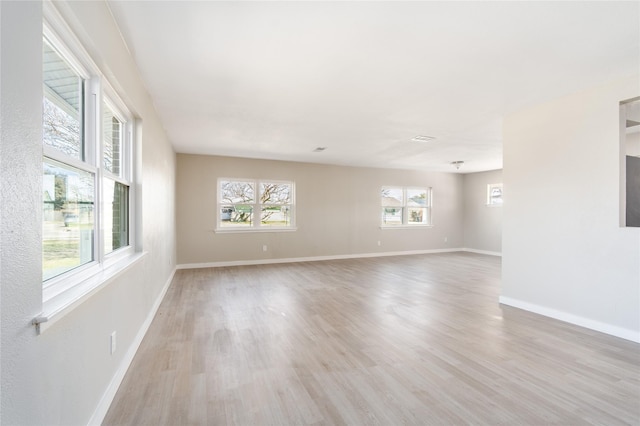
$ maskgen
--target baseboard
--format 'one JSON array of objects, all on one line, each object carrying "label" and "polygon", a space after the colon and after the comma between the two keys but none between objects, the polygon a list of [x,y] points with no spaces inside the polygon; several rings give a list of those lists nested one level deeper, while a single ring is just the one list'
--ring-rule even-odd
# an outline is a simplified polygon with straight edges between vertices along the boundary
[{"label": "baseboard", "polygon": [[94,412],[87,425],[101,425],[121,383],[145,335],[149,328],[172,281],[176,271],[174,268],[159,295],[156,299],[147,317],[138,332],[135,338],[124,357],[121,363]]},{"label": "baseboard", "polygon": [[209,262],[205,263],[190,263],[177,265],[177,269],[187,269],[210,268],[230,266],[237,266],[260,265],[270,264],[291,263],[321,261],[381,257],[439,253],[458,252],[463,250],[459,248],[453,248],[449,249],[418,250],[394,252],[369,253],[359,254],[337,255],[306,257],[267,259],[242,260],[236,261]]},{"label": "baseboard", "polygon": [[502,257],[502,253],[500,252],[481,250],[469,248],[463,248],[462,251],[480,254],[490,255],[495,256]]},{"label": "baseboard", "polygon": [[569,323],[631,341],[640,343],[640,332],[620,327],[615,326],[561,311],[504,296],[500,296],[498,301],[502,304],[521,309]]}]

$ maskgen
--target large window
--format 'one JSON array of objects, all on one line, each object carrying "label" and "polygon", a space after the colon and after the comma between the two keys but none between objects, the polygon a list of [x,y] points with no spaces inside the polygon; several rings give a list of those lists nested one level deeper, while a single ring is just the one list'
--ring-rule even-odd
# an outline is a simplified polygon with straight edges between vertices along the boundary
[{"label": "large window", "polygon": [[[43,280],[45,289],[69,287],[67,279],[77,275],[81,270],[100,269],[124,251],[132,250],[129,224],[131,220],[130,202],[132,183],[132,148],[131,144],[132,118],[105,81],[84,66],[46,26],[43,43]],[[60,292],[54,290],[46,292],[54,295]]]},{"label": "large window", "polygon": [[294,182],[287,182],[267,180],[246,180],[220,179],[218,183],[218,220],[217,224],[219,230],[226,230],[292,229],[294,225]]},{"label": "large window", "polygon": [[383,187],[381,191],[381,223],[382,227],[414,226],[421,226],[431,225],[431,188],[397,187]]}]

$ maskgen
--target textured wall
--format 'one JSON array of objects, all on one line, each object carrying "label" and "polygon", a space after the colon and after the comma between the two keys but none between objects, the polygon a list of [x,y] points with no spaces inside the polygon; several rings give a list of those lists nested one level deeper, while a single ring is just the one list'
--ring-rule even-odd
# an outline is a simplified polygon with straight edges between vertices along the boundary
[{"label": "textured wall", "polygon": [[39,18],[42,6],[39,2],[0,2],[1,61],[0,84],[2,95],[0,99],[1,134],[0,155],[0,170],[2,186],[0,193],[0,252],[1,330],[0,359],[1,387],[0,424],[26,423],[16,413],[36,411],[38,402],[33,395],[44,394],[47,385],[38,380],[43,374],[40,360],[45,353],[35,340],[35,332],[29,321],[39,313],[42,298],[41,281],[41,223],[42,151],[41,123],[42,87],[41,67],[42,55],[42,23]]},{"label": "textured wall", "polygon": [[[132,346],[174,269],[175,255],[175,155],[112,19],[105,2],[55,2],[57,6],[96,62],[123,96],[124,100],[142,122],[140,167],[141,181],[137,188],[141,203],[141,219],[138,227],[139,241],[147,253],[143,260],[114,279],[105,287],[48,328],[43,334],[37,335],[30,321],[42,311],[41,253],[42,135],[42,3],[0,1],[0,43],[1,137],[0,154],[2,182],[0,208],[1,364],[0,423],[4,425],[85,424],[93,418],[114,377],[127,366],[125,355]],[[112,356],[109,350],[109,337],[112,331],[118,331],[118,349]]]}]

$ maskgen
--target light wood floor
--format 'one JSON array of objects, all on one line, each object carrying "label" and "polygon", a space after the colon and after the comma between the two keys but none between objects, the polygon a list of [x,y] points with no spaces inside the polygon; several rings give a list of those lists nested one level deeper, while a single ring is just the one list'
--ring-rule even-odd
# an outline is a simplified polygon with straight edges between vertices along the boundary
[{"label": "light wood floor", "polygon": [[498,304],[500,281],[500,258],[466,253],[444,254],[178,271],[172,284],[108,412],[104,424],[163,425],[379,424],[384,425],[415,424],[563,424],[640,424],[640,345]]}]

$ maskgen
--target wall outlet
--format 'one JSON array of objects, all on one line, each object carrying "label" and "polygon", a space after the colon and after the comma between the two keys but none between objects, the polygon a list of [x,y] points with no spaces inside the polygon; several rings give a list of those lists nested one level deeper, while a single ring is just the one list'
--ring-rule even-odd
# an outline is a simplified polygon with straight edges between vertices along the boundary
[{"label": "wall outlet", "polygon": [[262,251],[265,252],[269,249],[268,248],[267,245],[263,245],[262,247]]},{"label": "wall outlet", "polygon": [[448,237],[444,237],[444,241],[445,243],[448,242]]},{"label": "wall outlet", "polygon": [[379,246],[381,246],[381,242],[379,239],[377,242],[378,247]]},{"label": "wall outlet", "polygon": [[110,336],[110,353],[113,355],[115,353],[116,349],[116,331],[113,331]]}]

